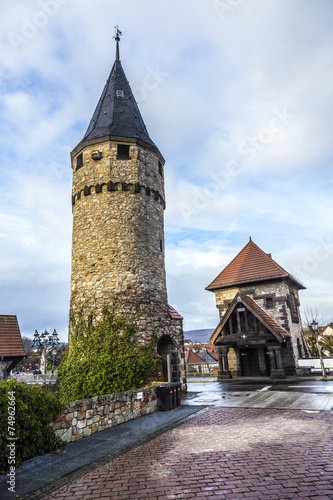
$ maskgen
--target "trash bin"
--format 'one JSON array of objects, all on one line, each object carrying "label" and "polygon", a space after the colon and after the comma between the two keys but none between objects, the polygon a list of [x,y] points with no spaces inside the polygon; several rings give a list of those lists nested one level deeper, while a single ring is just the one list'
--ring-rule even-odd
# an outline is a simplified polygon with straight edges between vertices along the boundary
[{"label": "trash bin", "polygon": [[182,384],[179,382],[168,384],[172,387],[173,395],[173,407],[175,408],[181,405],[181,385]]},{"label": "trash bin", "polygon": [[173,409],[174,407],[174,394],[173,387],[171,387],[171,384],[166,384],[168,385],[160,386],[160,410],[165,411],[169,411]]},{"label": "trash bin", "polygon": [[170,384],[172,385],[173,397],[173,408],[176,408],[178,406],[177,397],[177,384],[175,383]]},{"label": "trash bin", "polygon": [[179,381],[177,384],[177,406],[181,406],[181,384]]}]

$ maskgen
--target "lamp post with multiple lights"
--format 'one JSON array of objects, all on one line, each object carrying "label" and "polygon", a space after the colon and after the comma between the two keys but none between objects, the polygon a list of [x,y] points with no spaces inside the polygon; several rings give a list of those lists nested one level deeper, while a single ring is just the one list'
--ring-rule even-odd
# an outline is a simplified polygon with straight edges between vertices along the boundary
[{"label": "lamp post with multiple lights", "polygon": [[46,371],[46,366],[47,354],[51,352],[59,343],[59,338],[55,329],[52,334],[48,333],[46,330],[42,333],[40,335],[36,329],[35,332],[32,346],[37,348],[42,354],[41,361],[41,370],[45,375]]},{"label": "lamp post with multiple lights", "polygon": [[319,341],[318,322],[317,322],[313,319],[312,323],[311,324],[312,329],[314,332],[316,339],[318,352],[319,354],[321,369],[323,378],[327,378],[326,377],[325,369],[320,346]]}]

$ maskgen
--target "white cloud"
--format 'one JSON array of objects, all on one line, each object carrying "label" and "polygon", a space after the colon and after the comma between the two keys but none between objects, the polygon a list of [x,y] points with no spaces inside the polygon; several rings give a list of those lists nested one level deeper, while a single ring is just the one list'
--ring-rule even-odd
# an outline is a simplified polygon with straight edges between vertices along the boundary
[{"label": "white cloud", "polygon": [[[54,15],[50,11],[44,25],[39,12],[48,13],[45,1],[14,0],[2,8],[0,45],[1,179],[1,280],[6,280],[1,296],[5,313],[15,308],[21,325],[37,323],[38,317],[51,318],[66,330],[69,281],[71,217],[70,194],[71,173],[69,154],[83,136],[113,62],[115,48],[112,39],[112,27],[118,23],[124,34],[121,44],[121,58],[131,85],[140,100],[139,105],[150,134],[166,159],[166,192],[167,266],[170,303],[194,315],[184,315],[187,325],[211,326],[218,317],[213,298],[204,288],[244,245],[250,235],[264,249],[281,258],[280,264],[291,272],[312,255],[320,238],[332,233],[331,119],[332,111],[332,35],[330,23],[332,8],[330,2],[265,0],[243,1],[223,15],[213,0],[152,1],[137,2],[133,0],[99,2],[52,0]],[[309,289],[301,296],[309,297],[327,312],[330,306],[332,258],[330,254],[313,273],[300,273]],[[295,115],[285,126],[269,135],[277,109]],[[144,88],[146,74],[157,69],[160,73],[152,90]],[[230,162],[235,162],[236,169],[229,168]],[[253,151],[244,154],[244,147]]]}]

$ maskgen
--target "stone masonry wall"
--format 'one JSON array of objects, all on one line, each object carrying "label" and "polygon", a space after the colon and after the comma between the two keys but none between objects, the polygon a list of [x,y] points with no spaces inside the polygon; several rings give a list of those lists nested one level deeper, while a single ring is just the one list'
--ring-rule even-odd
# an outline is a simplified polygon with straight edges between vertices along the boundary
[{"label": "stone masonry wall", "polygon": [[[179,319],[171,319],[169,325],[169,334],[176,348],[177,355],[178,359],[178,365],[180,376],[181,387],[182,391],[187,391],[186,370],[184,348],[183,323],[183,321]],[[171,382],[176,381],[175,379]]]},{"label": "stone masonry wall", "polygon": [[66,442],[75,441],[108,428],[157,411],[159,404],[157,396],[158,387],[151,387],[138,390],[129,391],[120,393],[94,397],[86,400],[76,401],[67,404],[60,415],[51,425],[56,435]]},{"label": "stone masonry wall", "polygon": [[[97,145],[87,146],[83,149],[83,166],[77,170],[73,159],[73,228],[72,251],[71,304],[74,313],[84,306],[88,310],[94,309],[98,311],[106,304],[115,305],[123,313],[135,319],[143,318],[142,330],[148,333],[161,327],[160,323],[167,319],[167,299],[164,254],[164,181],[159,169],[159,160],[157,154],[137,145],[130,145],[130,159],[117,159],[117,142],[107,141]],[[92,160],[92,153],[96,149],[102,154],[102,159]]]}]

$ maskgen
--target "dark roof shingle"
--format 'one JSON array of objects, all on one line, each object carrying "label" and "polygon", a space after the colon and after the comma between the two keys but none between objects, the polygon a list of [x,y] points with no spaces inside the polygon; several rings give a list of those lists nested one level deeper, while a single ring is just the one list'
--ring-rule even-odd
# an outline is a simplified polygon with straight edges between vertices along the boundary
[{"label": "dark roof shingle", "polygon": [[23,345],[20,331],[16,315],[0,315],[0,356],[10,357],[13,356],[25,356],[25,353]]},{"label": "dark roof shingle", "polygon": [[[79,145],[87,141],[101,138],[107,136],[119,139],[124,138],[140,139],[150,147],[157,150],[157,148],[150,137],[123,69],[120,61],[116,60],[113,66],[100,98],[86,132],[82,140]],[[121,97],[117,97],[117,92],[120,93]]]}]

